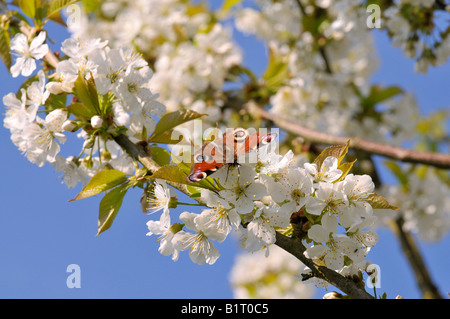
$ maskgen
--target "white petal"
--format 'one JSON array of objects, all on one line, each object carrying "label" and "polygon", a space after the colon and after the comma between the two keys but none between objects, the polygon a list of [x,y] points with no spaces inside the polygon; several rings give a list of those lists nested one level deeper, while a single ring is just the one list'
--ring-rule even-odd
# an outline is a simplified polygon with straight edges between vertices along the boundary
[{"label": "white petal", "polygon": [[241,197],[235,201],[235,208],[237,213],[242,214],[248,214],[252,212],[254,207],[255,206],[253,201],[250,199],[246,197]]},{"label": "white petal", "polygon": [[13,77],[16,77],[20,75],[24,66],[26,59],[27,58],[22,57],[18,57],[16,60],[15,64],[12,67],[11,65],[10,71]]},{"label": "white petal", "polygon": [[197,225],[194,220],[199,214],[186,212],[183,212],[179,217],[183,222],[186,226],[187,228],[192,230],[197,231],[198,229]]},{"label": "white petal", "polygon": [[17,33],[11,41],[10,49],[13,51],[22,52],[24,52],[25,49],[28,49],[28,41],[26,35],[22,33]]},{"label": "white petal", "polygon": [[36,68],[36,64],[35,60],[31,58],[26,58],[28,59],[25,59],[21,72],[21,75],[26,77],[31,75],[32,73]]},{"label": "white petal", "polygon": [[313,225],[308,231],[308,237],[318,243],[325,243],[329,241],[329,233],[325,228],[320,225]]},{"label": "white petal", "polygon": [[309,197],[311,198],[308,198],[305,205],[306,209],[309,214],[318,215],[320,215],[325,207],[326,207],[326,203],[321,200],[318,199],[313,197]]},{"label": "white petal", "polygon": [[327,247],[323,245],[315,245],[311,247],[307,247],[305,252],[305,256],[311,259],[314,258],[319,258],[323,256],[327,250]]},{"label": "white petal", "polygon": [[158,235],[163,234],[167,229],[166,230],[164,226],[163,228],[160,221],[155,221],[151,220],[147,222],[147,226],[149,230],[149,231],[147,234],[147,236],[154,235],[152,234]]},{"label": "white petal", "polygon": [[34,58],[39,60],[43,58],[49,51],[49,48],[47,44],[43,44],[45,45],[42,45],[33,50],[31,54]]},{"label": "white petal", "polygon": [[32,41],[29,48],[31,52],[32,51],[34,50],[43,44],[46,38],[46,32],[42,31],[32,40]]}]

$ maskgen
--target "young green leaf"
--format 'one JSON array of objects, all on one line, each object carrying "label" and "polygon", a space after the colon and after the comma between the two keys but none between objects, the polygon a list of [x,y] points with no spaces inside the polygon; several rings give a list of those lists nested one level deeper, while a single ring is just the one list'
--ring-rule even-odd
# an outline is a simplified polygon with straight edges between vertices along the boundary
[{"label": "young green leaf", "polygon": [[376,104],[384,101],[402,93],[404,92],[401,88],[394,86],[383,88],[379,86],[372,86],[368,99],[370,100],[370,103]]},{"label": "young green leaf", "polygon": [[98,94],[94,80],[92,74],[89,80],[86,80],[80,73],[74,85],[74,94],[81,102],[85,104],[87,108],[96,115],[101,115],[99,103],[99,99]]},{"label": "young green leaf", "polygon": [[[164,114],[157,124],[153,133],[149,138],[149,142],[162,143],[161,140],[166,141],[170,141],[173,130],[176,126],[201,117],[207,114],[200,114],[194,111],[190,110],[180,110],[168,113]],[[177,143],[181,141],[172,140]]]},{"label": "young green leaf", "polygon": [[106,169],[99,172],[93,176],[86,186],[75,198],[70,200],[71,201],[82,199],[99,194],[100,193],[115,187],[127,181],[127,177],[125,173],[117,170],[110,170]]},{"label": "young green leaf", "polygon": [[319,169],[326,158],[330,156],[334,157],[338,159],[338,165],[340,164],[342,160],[345,156],[347,154],[350,143],[349,139],[345,145],[340,145],[332,146],[328,147],[321,152],[314,161],[315,165],[316,163]]},{"label": "young green leaf", "polygon": [[408,183],[408,175],[407,173],[402,171],[401,167],[396,163],[391,161],[388,161],[384,163],[390,170],[398,179],[403,187],[406,187]]},{"label": "young green leaf", "polygon": [[180,184],[185,184],[190,186],[194,186],[211,190],[215,190],[211,183],[210,183],[205,179],[195,183],[188,183],[186,179],[189,171],[186,172],[186,169],[183,168],[184,163],[176,165],[167,165],[162,167],[158,170],[152,175],[149,177],[156,179],[160,179]]},{"label": "young green leaf", "polygon": [[269,48],[269,60],[267,68],[262,78],[266,81],[266,86],[270,89],[276,90],[282,83],[287,77],[288,71],[288,65],[284,58],[275,56],[273,50]]},{"label": "young green leaf", "polygon": [[336,181],[339,181],[344,180],[345,178],[348,174],[352,168],[354,164],[357,160],[355,160],[352,162],[341,163],[338,167],[342,172],[342,173],[341,177]]},{"label": "young green leaf", "polygon": [[151,147],[150,145],[150,151],[152,159],[159,165],[162,166],[168,165],[170,162],[171,158],[169,153],[167,150],[157,146],[152,145]]},{"label": "young green leaf", "polygon": [[45,103],[46,109],[46,110],[50,112],[50,111],[61,108],[65,108],[67,99],[67,95],[65,94],[53,95],[55,94],[50,94]]},{"label": "young green leaf", "polygon": [[57,15],[60,11],[61,10],[68,6],[77,2],[79,1],[77,0],[53,0],[52,2],[51,0],[47,7],[47,17],[51,19],[52,17]]},{"label": "young green leaf", "polygon": [[371,205],[373,209],[387,209],[398,210],[398,207],[390,205],[388,201],[383,197],[382,196],[375,193],[373,193],[367,198],[367,202]]},{"label": "young green leaf", "polygon": [[94,113],[92,109],[88,108],[85,104],[79,103],[73,103],[67,107],[68,111],[73,114],[78,118],[83,118],[86,120],[88,120],[97,114]]},{"label": "young green leaf", "polygon": [[12,63],[11,58],[10,41],[8,32],[6,28],[2,25],[0,28],[0,56],[8,70],[10,69]]},{"label": "young green leaf", "polygon": [[234,6],[243,1],[241,0],[224,0],[224,1],[222,5],[222,11],[225,12],[226,12]]},{"label": "young green leaf", "polygon": [[162,167],[155,172],[150,176],[151,178],[160,179],[176,183],[183,184],[187,184],[186,179],[187,174],[186,174],[176,165],[167,165]]},{"label": "young green leaf", "polygon": [[104,231],[110,228],[122,204],[125,195],[129,187],[128,183],[115,188],[106,194],[103,198],[100,203],[99,209],[98,228],[97,236]]},{"label": "young green leaf", "polygon": [[26,15],[31,18],[34,18],[36,13],[36,0],[19,0],[19,6],[25,15]]}]

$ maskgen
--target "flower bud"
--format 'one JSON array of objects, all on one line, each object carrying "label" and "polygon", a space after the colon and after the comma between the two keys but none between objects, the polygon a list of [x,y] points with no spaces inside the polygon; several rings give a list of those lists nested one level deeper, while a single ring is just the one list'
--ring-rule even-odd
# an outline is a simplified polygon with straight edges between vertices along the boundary
[{"label": "flower bud", "polygon": [[100,116],[96,115],[92,117],[90,121],[91,122],[91,126],[95,129],[97,129],[101,127],[102,127],[103,123],[103,119]]},{"label": "flower bud", "polygon": [[91,149],[94,145],[95,141],[95,137],[93,134],[89,139],[85,140],[85,142],[83,144],[83,149]]},{"label": "flower bud", "polygon": [[108,162],[109,161],[112,159],[111,153],[109,151],[105,150],[101,152],[101,157],[102,161]]},{"label": "flower bud", "polygon": [[175,234],[180,231],[181,231],[184,225],[185,224],[177,223],[176,223],[172,225],[171,224],[170,228],[169,228],[172,233]]},{"label": "flower bud", "polygon": [[326,293],[323,297],[323,299],[343,299],[343,295],[337,292],[333,291],[333,292]]},{"label": "flower bud", "polygon": [[67,120],[62,124],[62,128],[64,131],[75,132],[77,129],[78,131],[78,126],[77,122],[76,122],[72,120]]}]

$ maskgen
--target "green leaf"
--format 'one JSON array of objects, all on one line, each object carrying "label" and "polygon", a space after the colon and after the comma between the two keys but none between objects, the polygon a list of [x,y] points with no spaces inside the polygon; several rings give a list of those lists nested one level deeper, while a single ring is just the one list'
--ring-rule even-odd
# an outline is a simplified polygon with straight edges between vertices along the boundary
[{"label": "green leaf", "polygon": [[158,170],[152,175],[149,177],[156,179],[160,179],[175,183],[198,187],[207,189],[211,190],[215,190],[212,184],[211,184],[205,179],[195,183],[191,183],[187,182],[186,178],[188,174],[183,166],[186,163],[182,163],[178,165],[167,165],[162,167]]},{"label": "green leaf", "polygon": [[125,195],[129,187],[128,183],[115,188],[106,194],[103,198],[100,203],[99,209],[98,228],[97,236],[101,233],[110,228],[122,204]]},{"label": "green leaf", "polygon": [[363,98],[362,100],[362,104],[365,110],[372,110],[375,106],[377,104],[387,100],[399,94],[403,93],[403,91],[400,87],[392,86],[384,88],[378,85],[374,85],[373,87],[372,85],[370,92],[368,96]]},{"label": "green leaf", "polygon": [[408,177],[407,173],[403,172],[401,168],[397,163],[389,161],[388,161],[384,163],[386,167],[388,167],[391,172],[395,175],[400,182],[403,187],[406,187],[408,183]]},{"label": "green leaf", "polygon": [[160,179],[176,183],[183,184],[187,184],[186,178],[187,174],[182,171],[177,165],[165,165],[159,169],[150,176],[151,178]]},{"label": "green leaf", "polygon": [[113,93],[111,92],[107,92],[109,93],[99,96],[100,111],[101,109],[102,114],[108,114],[111,110],[113,106],[115,99],[116,99]]},{"label": "green leaf", "polygon": [[71,201],[82,199],[99,194],[100,193],[115,187],[127,181],[127,177],[125,173],[117,170],[110,170],[106,169],[101,171],[94,175],[86,186],[75,198],[70,200]]},{"label": "green leaf", "polygon": [[36,1],[34,0],[19,0],[19,6],[25,15],[26,15],[31,18],[34,18],[36,14]]},{"label": "green leaf", "polygon": [[341,176],[337,181],[341,181],[344,180],[346,176],[347,176],[354,164],[357,160],[352,161],[354,162],[350,162],[342,163],[337,167],[343,172]]},{"label": "green leaf", "polygon": [[0,28],[0,56],[9,72],[12,63],[11,56],[10,43],[9,34],[6,28],[2,25]]},{"label": "green leaf", "polygon": [[150,146],[150,151],[152,159],[159,165],[162,166],[168,165],[170,163],[171,159],[171,157],[168,151],[167,150],[157,146],[152,145],[154,146]]},{"label": "green leaf", "polygon": [[284,57],[275,56],[273,51],[269,46],[269,60],[267,68],[262,78],[266,81],[266,86],[270,89],[276,90],[288,76],[288,65],[284,58]]},{"label": "green leaf", "polygon": [[180,142],[182,140],[172,140],[171,137],[174,128],[179,125],[206,115],[207,114],[200,114],[194,111],[190,110],[179,110],[173,112],[167,113],[163,115],[157,124],[153,133],[149,139],[149,142],[160,143],[164,143],[161,141],[171,141],[176,143],[169,143],[171,144],[175,144]]},{"label": "green leaf", "polygon": [[63,9],[68,6],[77,2],[79,1],[77,0],[54,0],[50,2],[47,7],[47,13],[46,13],[48,18],[52,19],[52,17],[56,17],[59,13],[61,9]]},{"label": "green leaf", "polygon": [[101,6],[103,2],[102,0],[82,0],[83,5],[86,12],[87,13],[93,13],[100,10]]},{"label": "green leaf", "polygon": [[367,201],[372,207],[374,209],[387,209],[398,210],[398,207],[390,205],[388,201],[383,197],[382,196],[375,193],[373,193],[368,197]]},{"label": "green leaf", "polygon": [[[173,133],[178,131],[175,128],[174,130],[170,130],[163,133],[159,135],[155,136],[152,135],[149,140],[149,142],[153,143],[168,144],[176,144],[180,143],[183,139],[183,134],[179,133]],[[172,139],[177,136],[180,138],[176,139]]]},{"label": "green leaf", "polygon": [[65,94],[60,94],[58,95],[52,94],[51,93],[45,103],[46,109],[46,110],[50,112],[50,111],[61,108],[65,108],[67,99],[67,95]]},{"label": "green leaf", "polygon": [[94,80],[92,74],[89,80],[86,80],[80,73],[74,85],[74,94],[81,102],[85,104],[88,109],[96,115],[101,115],[99,103],[99,99],[98,94]]},{"label": "green leaf", "polygon": [[315,165],[316,163],[319,169],[326,158],[330,156],[335,157],[338,159],[338,164],[339,166],[342,160],[345,156],[347,154],[350,143],[349,139],[346,144],[342,145],[331,146],[324,149],[314,161]]},{"label": "green leaf", "polygon": [[94,116],[96,114],[84,104],[80,103],[73,103],[67,107],[68,111],[73,114],[78,118],[84,118],[84,119],[88,120]]},{"label": "green leaf", "polygon": [[243,1],[241,0],[224,0],[224,1],[222,5],[222,11],[225,12],[226,12],[234,6]]}]

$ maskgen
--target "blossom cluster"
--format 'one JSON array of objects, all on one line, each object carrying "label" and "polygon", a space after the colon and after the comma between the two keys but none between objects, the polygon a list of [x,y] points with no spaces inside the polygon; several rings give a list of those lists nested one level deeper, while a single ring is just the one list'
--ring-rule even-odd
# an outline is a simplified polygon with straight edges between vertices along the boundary
[{"label": "blossom cluster", "polygon": [[[70,37],[62,43],[61,50],[66,56],[57,63],[54,74],[47,74],[41,69],[32,79],[36,79],[20,89],[19,94],[9,93],[3,99],[6,110],[4,125],[11,133],[11,140],[32,163],[42,166],[47,162],[55,166],[56,170],[62,172],[65,184],[70,188],[81,182],[85,184],[100,169],[107,164],[131,175],[135,168],[131,159],[111,138],[111,134],[119,130],[137,141],[144,134],[152,133],[156,124],[156,119],[166,112],[165,106],[157,101],[158,95],[150,91],[150,83],[153,73],[145,60],[135,51],[122,48],[111,49],[104,40],[97,39],[79,40]],[[44,31],[34,38],[29,46],[24,34],[18,33],[12,41],[12,47],[20,56],[10,70],[14,74],[30,75],[36,68],[36,60],[41,59],[48,51],[48,46],[42,43],[47,39]],[[67,140],[67,134],[78,132],[77,136],[83,140],[79,156],[64,157],[59,155],[62,146]],[[93,109],[87,110],[80,102],[82,91],[79,83],[87,83],[89,79],[96,96],[92,98],[92,102]],[[66,96],[74,94],[73,102],[66,106]],[[39,116],[42,111],[47,115],[43,118]]]},{"label": "blossom cluster", "polygon": [[230,30],[217,21],[216,17],[202,4],[197,4],[179,0],[125,1],[110,0],[103,2],[98,9],[100,13],[92,19],[92,15],[83,15],[79,24],[69,25],[69,29],[74,37],[84,38],[97,37],[108,40],[112,47],[135,47],[151,65],[154,70],[154,77],[152,83],[154,89],[160,96],[169,111],[188,108],[201,113],[207,113],[209,121],[213,123],[220,119],[220,108],[224,103],[223,90],[225,82],[233,78],[233,68],[242,62],[242,54],[238,46],[234,43]]},{"label": "blossom cluster", "polygon": [[[418,235],[422,240],[430,242],[437,242],[447,235],[450,230],[450,188],[447,182],[448,176],[444,173],[440,174],[436,171],[428,169],[426,174],[419,174],[415,172],[407,176],[407,189],[401,186],[388,185],[384,187],[383,194],[389,201],[398,206],[404,220],[404,229]],[[389,221],[389,217],[384,215],[382,211],[376,213],[380,226]]]},{"label": "blossom cluster", "polygon": [[[370,98],[372,87],[370,79],[378,65],[372,32],[366,25],[367,17],[366,9],[357,1],[315,1],[314,5],[310,4],[299,7],[302,2],[287,0],[280,1],[260,0],[257,7],[247,7],[237,8],[234,13],[237,28],[244,33],[254,35],[268,43],[274,55],[286,67],[282,83],[275,89],[275,93],[270,97],[271,113],[294,119],[303,126],[337,135],[350,136],[363,136],[369,140],[397,145],[401,142],[412,137],[417,120],[418,108],[413,98],[408,95],[386,97],[386,108],[370,108],[362,102],[362,98]],[[320,26],[317,28],[306,18],[320,14]],[[323,48],[319,50],[315,44],[321,40]]]},{"label": "blossom cluster", "polygon": [[378,240],[378,235],[372,230],[368,230],[375,220],[370,197],[374,191],[374,185],[369,175],[345,174],[338,166],[338,158],[331,156],[326,157],[321,164],[302,163],[294,158],[293,154],[290,150],[286,155],[264,154],[256,164],[244,164],[219,170],[212,175],[220,186],[217,191],[202,189],[201,198],[207,207],[200,213],[183,212],[180,216],[181,223],[170,224],[170,201],[169,188],[164,182],[156,181],[157,188],[166,189],[152,195],[154,207],[164,210],[159,221],[148,221],[149,235],[160,235],[160,252],[165,255],[172,255],[174,260],[178,260],[179,252],[187,250],[193,262],[200,264],[214,264],[220,255],[213,242],[223,242],[228,235],[233,232],[239,236],[243,248],[251,253],[266,249],[266,254],[269,254],[269,247],[276,242],[276,231],[289,229],[292,213],[301,212],[308,220],[306,243],[307,247],[306,256],[334,270],[353,274],[365,268],[364,258]]},{"label": "blossom cluster", "polygon": [[[433,0],[422,1],[410,0],[406,0],[395,3],[385,11],[383,15],[386,21],[386,28],[390,34],[394,46],[401,48],[405,56],[411,58],[416,58],[415,67],[416,72],[426,73],[430,65],[437,66],[441,65],[447,62],[450,55],[450,38],[445,31],[440,32],[438,25],[442,24],[440,16],[449,11],[448,6],[440,9],[442,14],[434,6],[437,1]],[[429,38],[433,38],[432,42]]]}]

